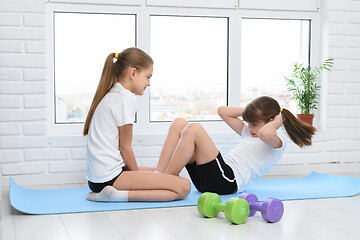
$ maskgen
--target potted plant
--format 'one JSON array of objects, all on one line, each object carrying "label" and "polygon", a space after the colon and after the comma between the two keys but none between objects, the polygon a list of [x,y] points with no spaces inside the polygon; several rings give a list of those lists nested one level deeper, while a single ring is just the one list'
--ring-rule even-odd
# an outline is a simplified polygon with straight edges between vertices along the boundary
[{"label": "potted plant", "polygon": [[313,121],[314,116],[312,112],[313,109],[317,109],[317,105],[319,101],[319,98],[321,85],[319,85],[317,79],[319,74],[324,70],[330,71],[333,65],[333,59],[330,58],[325,60],[323,64],[319,67],[304,66],[295,62],[291,77],[289,78],[285,77],[287,84],[287,89],[291,92],[299,107],[302,114],[297,114],[297,118],[311,125]]}]

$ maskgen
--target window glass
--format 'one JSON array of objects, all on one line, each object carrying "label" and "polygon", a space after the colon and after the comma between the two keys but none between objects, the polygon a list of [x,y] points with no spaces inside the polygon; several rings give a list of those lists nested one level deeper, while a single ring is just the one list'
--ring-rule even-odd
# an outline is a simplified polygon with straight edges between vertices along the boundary
[{"label": "window glass", "polygon": [[293,63],[298,62],[308,65],[309,61],[310,41],[310,20],[256,19],[242,19],[241,52],[241,105],[244,106],[250,101],[258,96],[265,95],[271,96],[278,100],[281,106],[295,112],[297,108],[295,103],[291,98],[291,94],[287,90],[286,84],[284,76],[290,77],[293,67]]},{"label": "window glass", "polygon": [[191,120],[211,120],[218,119],[217,110],[219,106],[227,104],[228,59],[228,18],[216,17],[159,16],[150,16],[150,53],[154,60],[154,74],[151,80],[150,95],[150,121],[170,121],[177,117],[181,117]]},{"label": "window glass", "polygon": [[126,48],[136,46],[136,15],[108,14],[72,13],[58,12],[54,12],[54,46],[55,66],[54,70],[55,80],[56,118],[55,123],[61,123],[84,122],[94,94],[99,82],[105,60],[108,55],[113,52],[120,52]]}]

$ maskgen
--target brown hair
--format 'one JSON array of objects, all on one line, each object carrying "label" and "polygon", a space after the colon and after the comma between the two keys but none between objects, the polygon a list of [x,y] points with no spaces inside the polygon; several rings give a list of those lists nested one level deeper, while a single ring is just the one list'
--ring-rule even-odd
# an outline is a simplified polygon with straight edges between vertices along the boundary
[{"label": "brown hair", "polygon": [[84,125],[83,134],[85,137],[88,133],[89,127],[94,113],[96,108],[100,102],[103,98],[116,83],[126,72],[127,67],[135,68],[139,71],[146,68],[150,67],[153,63],[152,58],[145,52],[138,48],[132,47],[124,50],[119,54],[116,61],[114,63],[115,53],[109,54],[105,61],[101,77],[91,105]]},{"label": "brown hair", "polygon": [[[255,99],[245,107],[242,116],[245,122],[255,123],[261,121],[268,122],[273,119],[279,114],[281,109],[277,101],[269,96],[263,96]],[[312,144],[312,137],[315,133],[316,129],[312,126],[297,119],[290,111],[286,109],[282,109],[281,114],[283,120],[283,124],[286,131],[292,141],[300,147],[308,146]]]}]

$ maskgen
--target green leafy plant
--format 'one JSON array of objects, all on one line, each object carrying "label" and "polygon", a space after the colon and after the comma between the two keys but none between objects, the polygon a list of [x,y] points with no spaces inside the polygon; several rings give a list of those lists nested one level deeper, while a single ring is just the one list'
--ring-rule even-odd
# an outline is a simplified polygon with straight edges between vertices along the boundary
[{"label": "green leafy plant", "polygon": [[324,70],[330,71],[333,66],[333,59],[330,58],[325,60],[323,64],[319,67],[306,67],[301,64],[295,63],[294,68],[292,72],[291,78],[284,77],[287,83],[287,87],[289,91],[293,94],[293,97],[297,102],[302,114],[310,114],[311,109],[317,109],[317,105],[319,101],[320,91],[321,85],[319,85],[317,79],[319,74]]}]

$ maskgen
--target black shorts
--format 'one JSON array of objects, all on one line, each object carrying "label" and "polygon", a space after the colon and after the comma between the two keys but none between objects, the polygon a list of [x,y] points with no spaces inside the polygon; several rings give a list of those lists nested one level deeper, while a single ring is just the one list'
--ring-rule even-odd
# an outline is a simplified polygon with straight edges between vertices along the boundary
[{"label": "black shorts", "polygon": [[237,190],[237,183],[236,183],[233,171],[230,166],[225,163],[219,151],[219,153],[216,158],[212,161],[208,163],[200,165],[196,165],[196,161],[192,163],[185,166],[188,172],[193,183],[199,192],[211,192],[216,193],[222,195],[235,193]]},{"label": "black shorts", "polygon": [[102,191],[103,189],[104,188],[109,185],[112,186],[116,180],[121,174],[124,170],[114,178],[106,182],[100,183],[94,183],[90,181],[88,181],[88,185],[91,190],[92,191],[96,193],[98,193]]}]

